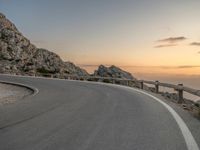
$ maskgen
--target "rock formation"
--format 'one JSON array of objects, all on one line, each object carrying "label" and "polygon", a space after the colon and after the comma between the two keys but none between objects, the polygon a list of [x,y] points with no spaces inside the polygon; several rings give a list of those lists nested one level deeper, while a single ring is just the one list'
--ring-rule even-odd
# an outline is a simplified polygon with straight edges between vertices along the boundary
[{"label": "rock formation", "polygon": [[15,25],[11,22],[1,13],[0,14],[0,73],[18,74],[25,75],[36,75],[40,76],[53,74],[56,77],[63,77],[68,74],[73,75],[82,75],[87,76],[88,74],[87,72],[79,67],[76,66],[72,63],[68,62],[64,62],[58,55],[54,53],[44,49],[40,49],[35,46],[26,38],[19,32]]},{"label": "rock formation", "polygon": [[[84,69],[82,69],[71,62],[65,62],[56,54],[45,49],[38,48],[32,44],[28,39],[24,37],[22,33],[19,32],[15,25],[11,22],[0,12],[0,73],[14,74],[21,75],[26,75],[47,76],[51,76],[59,78],[64,78],[68,75],[83,76],[90,76]],[[94,72],[94,76],[108,77],[128,79],[135,79],[131,74],[115,66],[107,67],[100,65],[98,69]]]},{"label": "rock formation", "polygon": [[95,70],[94,75],[94,76],[109,77],[115,78],[130,79],[136,79],[131,75],[132,74],[121,69],[120,68],[113,65],[109,67],[105,67],[104,65],[100,65],[98,69],[99,70]]}]

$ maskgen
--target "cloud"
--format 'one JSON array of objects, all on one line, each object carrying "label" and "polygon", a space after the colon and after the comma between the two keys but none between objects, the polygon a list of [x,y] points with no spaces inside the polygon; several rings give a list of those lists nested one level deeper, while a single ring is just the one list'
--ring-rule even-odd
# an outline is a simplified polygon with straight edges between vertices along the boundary
[{"label": "cloud", "polygon": [[187,38],[183,36],[178,36],[180,37],[171,37],[158,40],[155,42],[163,43],[155,46],[153,47],[155,48],[161,48],[168,47],[177,46],[177,42],[183,41],[187,39]]},{"label": "cloud", "polygon": [[198,65],[182,65],[180,66],[157,66],[158,68],[167,69],[185,69],[196,68],[200,68],[200,66]]},{"label": "cloud", "polygon": [[177,67],[181,69],[184,68],[200,68],[200,66],[194,66],[187,65],[183,66],[179,66]]},{"label": "cloud", "polygon": [[158,45],[153,48],[161,48],[168,47],[177,46],[177,44],[161,44],[163,45]]},{"label": "cloud", "polygon": [[156,42],[161,42],[174,43],[182,41],[188,39],[186,37],[182,36],[178,37],[171,37],[159,40]]},{"label": "cloud", "polygon": [[200,42],[193,42],[189,44],[192,46],[200,46]]}]

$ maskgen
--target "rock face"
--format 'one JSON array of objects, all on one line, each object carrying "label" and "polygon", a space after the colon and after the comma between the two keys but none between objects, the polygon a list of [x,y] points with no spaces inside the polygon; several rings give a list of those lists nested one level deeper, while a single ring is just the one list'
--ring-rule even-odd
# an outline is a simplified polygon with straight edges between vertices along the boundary
[{"label": "rock face", "polygon": [[71,62],[67,62],[63,63],[65,64],[65,68],[66,70],[65,71],[69,72],[67,73],[75,74],[79,76],[87,76],[88,75],[87,71],[75,65]]},{"label": "rock face", "polygon": [[102,65],[100,65],[98,69],[98,71],[97,69],[94,73],[94,76],[109,77],[117,78],[128,79],[135,79],[130,73],[123,70],[113,65],[109,67],[106,67]]},{"label": "rock face", "polygon": [[69,74],[76,75],[82,75],[87,76],[88,74],[86,71],[76,66],[72,63],[62,61],[62,59],[56,54],[47,50],[43,49],[39,49],[35,46],[26,38],[20,33],[13,23],[8,20],[1,12],[0,15],[0,73],[19,74],[35,75],[39,75],[50,74],[56,75],[56,77],[62,77]]}]

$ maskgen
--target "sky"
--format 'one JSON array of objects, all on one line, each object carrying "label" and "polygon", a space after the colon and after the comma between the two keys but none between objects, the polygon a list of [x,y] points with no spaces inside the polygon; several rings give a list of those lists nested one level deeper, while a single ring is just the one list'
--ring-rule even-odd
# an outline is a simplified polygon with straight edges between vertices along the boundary
[{"label": "sky", "polygon": [[50,50],[60,55],[63,60],[70,61],[83,66],[92,65],[97,65],[101,64],[122,66],[127,68],[131,66],[142,69],[149,68],[145,70],[152,72],[153,68],[160,67],[157,72],[165,68],[165,72],[181,72],[189,74],[200,74],[200,0],[55,0],[0,0],[0,12],[4,13],[12,22],[14,22],[18,29],[38,47]]}]

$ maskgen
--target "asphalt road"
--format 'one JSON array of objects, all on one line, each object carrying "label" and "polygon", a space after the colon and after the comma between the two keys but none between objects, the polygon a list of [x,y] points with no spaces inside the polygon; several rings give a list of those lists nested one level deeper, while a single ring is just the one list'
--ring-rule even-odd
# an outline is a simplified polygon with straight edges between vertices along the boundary
[{"label": "asphalt road", "polygon": [[112,86],[93,83],[62,80],[40,79],[42,78],[14,77],[4,76],[0,75],[0,80],[17,82],[38,88],[39,93],[33,96],[30,96],[13,104],[0,106],[0,150],[187,150],[188,148],[183,135],[177,123],[171,113],[160,103],[151,97],[142,93],[117,86]]}]

